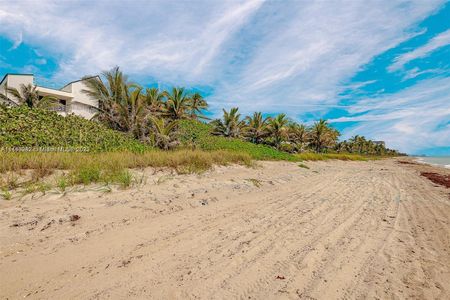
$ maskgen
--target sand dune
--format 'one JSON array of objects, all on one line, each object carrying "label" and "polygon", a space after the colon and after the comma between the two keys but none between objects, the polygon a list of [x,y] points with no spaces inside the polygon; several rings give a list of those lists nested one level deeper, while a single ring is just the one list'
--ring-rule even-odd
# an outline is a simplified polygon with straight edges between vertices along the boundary
[{"label": "sand dune", "polygon": [[66,194],[51,193],[44,196],[27,196],[21,201],[0,201],[0,297],[11,299],[25,298],[40,299],[152,298],[161,299],[296,299],[410,298],[450,299],[450,202],[448,189],[436,186],[424,177],[420,177],[415,165],[399,164],[393,160],[371,162],[325,162],[307,163],[310,169],[300,168],[296,163],[278,162],[262,162],[258,168],[247,168],[239,166],[221,167],[201,175],[175,175],[146,169],[139,177],[143,181],[131,189],[108,192],[95,186]]}]

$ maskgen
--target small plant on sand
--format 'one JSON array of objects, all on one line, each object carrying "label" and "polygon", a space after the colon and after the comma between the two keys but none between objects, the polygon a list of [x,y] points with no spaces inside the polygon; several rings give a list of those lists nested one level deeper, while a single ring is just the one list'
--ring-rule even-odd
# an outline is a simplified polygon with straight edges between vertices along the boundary
[{"label": "small plant on sand", "polygon": [[298,166],[302,168],[309,169],[310,169],[308,166],[302,163],[301,162]]},{"label": "small plant on sand", "polygon": [[45,195],[47,191],[49,191],[51,189],[51,185],[47,183],[43,182],[38,182],[40,183],[37,183],[36,187],[36,191],[38,191]]},{"label": "small plant on sand", "polygon": [[22,192],[22,195],[30,194],[35,192],[35,188],[34,184],[30,183],[29,183],[27,184],[26,184]]},{"label": "small plant on sand", "polygon": [[133,177],[131,173],[127,170],[124,170],[118,174],[116,178],[117,181],[123,189],[130,187],[132,183]]},{"label": "small plant on sand", "polygon": [[11,200],[12,196],[11,192],[5,189],[3,191],[2,189],[1,195],[4,200]]},{"label": "small plant on sand", "polygon": [[51,174],[52,174],[53,170],[50,169],[42,166],[37,167],[39,168],[34,169],[31,176],[32,176],[32,180],[33,182],[37,182],[43,178]]},{"label": "small plant on sand", "polygon": [[9,189],[15,189],[19,187],[19,179],[15,174],[11,173],[9,173],[6,178],[6,184],[5,186]]},{"label": "small plant on sand", "polygon": [[98,190],[105,193],[111,193],[112,191],[111,185],[110,187],[108,184],[104,186],[100,189]]},{"label": "small plant on sand", "polygon": [[56,184],[57,184],[57,188],[62,192],[65,192],[68,186],[69,186],[69,182],[66,176],[62,176],[58,178]]},{"label": "small plant on sand", "polygon": [[139,177],[135,177],[135,180],[138,185],[145,185],[146,183],[146,178],[144,174],[143,174]]},{"label": "small plant on sand", "polygon": [[82,184],[86,185],[97,182],[100,180],[101,176],[100,168],[94,165],[88,165],[82,167],[74,172],[73,173],[73,179],[75,184]]},{"label": "small plant on sand", "polygon": [[168,180],[173,179],[173,177],[169,175],[164,175],[160,177],[156,180],[156,182],[154,183],[158,184],[158,185],[163,183],[167,181]]},{"label": "small plant on sand", "polygon": [[38,183],[32,182],[28,182],[24,187],[24,188],[22,191],[22,195],[31,194],[36,192],[40,192],[45,195],[46,192],[51,189],[51,186],[48,184],[44,182],[36,182]]},{"label": "small plant on sand", "polygon": [[262,185],[261,181],[257,179],[253,178],[250,178],[245,180],[248,181],[252,183],[255,187],[260,188]]}]

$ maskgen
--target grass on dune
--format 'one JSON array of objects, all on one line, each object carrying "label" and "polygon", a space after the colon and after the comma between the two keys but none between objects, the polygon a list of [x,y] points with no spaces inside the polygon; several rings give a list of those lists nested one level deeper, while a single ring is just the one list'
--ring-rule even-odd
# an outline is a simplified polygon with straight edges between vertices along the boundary
[{"label": "grass on dune", "polygon": [[[232,163],[250,165],[253,160],[279,160],[292,161],[340,159],[345,160],[368,160],[372,157],[349,154],[320,154],[312,153],[290,154],[265,145],[258,145],[239,139],[234,139],[217,136],[213,136],[209,125],[193,121],[181,121],[179,136],[183,149],[172,151],[162,151],[153,149],[129,138],[124,135],[105,128],[100,125],[75,117],[63,118],[51,112],[47,113],[32,111],[23,108],[7,112],[30,118],[30,125],[25,121],[6,122],[5,120],[14,120],[13,115],[2,119],[0,114],[0,124],[9,124],[8,135],[0,135],[0,145],[5,147],[21,145],[30,146],[87,146],[92,152],[87,153],[71,152],[0,152],[0,195],[5,199],[11,199],[12,195],[10,191],[20,191],[24,194],[36,192],[44,193],[53,188],[62,193],[72,186],[79,185],[88,185],[92,183],[117,184],[124,188],[143,181],[134,177],[132,169],[137,169],[149,167],[174,169],[179,173],[198,173],[209,169],[214,165],[226,165]],[[55,132],[56,128],[64,128]],[[34,112],[39,116],[33,117]]]},{"label": "grass on dune", "polygon": [[[126,188],[136,183],[143,182],[143,179],[135,178],[131,169],[137,169],[149,167],[158,168],[170,168],[175,170],[179,173],[198,173],[209,169],[214,165],[225,165],[234,163],[250,166],[254,158],[260,156],[261,152],[252,155],[249,149],[242,151],[238,149],[232,150],[212,150],[208,151],[200,150],[186,150],[167,151],[151,150],[140,153],[126,151],[114,152],[82,153],[56,153],[26,152],[18,153],[0,152],[0,196],[7,201],[13,197],[11,191],[19,191],[23,195],[29,193],[40,192],[44,194],[52,188],[64,194],[69,187],[77,185],[88,185],[92,183],[113,184]],[[337,159],[342,160],[352,160],[363,161],[377,158],[350,154],[328,154],[302,153],[300,154],[289,154],[288,161],[311,161]],[[25,171],[29,172],[29,180],[23,181]],[[307,167],[300,163],[300,167]]]},{"label": "grass on dune", "polygon": [[259,160],[272,160],[301,161],[305,160],[312,161],[317,161],[334,159],[339,160],[364,161],[378,158],[373,156],[343,153],[315,153],[309,152],[294,154],[286,153],[265,145],[252,143],[235,138],[227,138],[220,136],[215,136],[211,135],[212,129],[210,125],[191,120],[183,120],[180,124],[180,140],[184,146],[194,145],[203,150],[224,150],[248,154],[252,159]]},{"label": "grass on dune", "polygon": [[175,150],[177,151],[164,151],[152,150],[141,153],[137,153],[125,151],[119,152],[81,153],[56,153],[26,152],[16,153],[0,152],[0,173],[28,169],[41,170],[42,173],[49,169],[72,170],[78,169],[82,171],[84,167],[113,170],[120,170],[124,168],[166,167],[178,170],[188,167],[194,172],[209,169],[213,164],[224,165],[232,163],[250,164],[251,160],[250,156],[244,153],[239,153],[227,151]]},{"label": "grass on dune", "polygon": [[295,155],[299,160],[310,161],[316,161],[333,160],[356,161],[365,161],[379,159],[379,157],[375,156],[370,156],[354,154],[332,153],[312,153],[306,152],[308,153],[300,153]]},{"label": "grass on dune", "polygon": [[216,150],[223,150],[238,153],[248,154],[252,159],[259,160],[275,160],[296,161],[300,160],[296,156],[285,152],[283,152],[268,146],[260,144],[256,144],[235,138],[228,138],[220,136],[215,136],[211,134],[212,128],[210,125],[192,120],[183,120],[180,124],[180,140],[184,146],[194,146],[203,150],[211,151]]},{"label": "grass on dune", "polygon": [[[44,153],[34,152],[12,153],[0,152],[0,158],[1,188],[6,191],[21,188],[30,191],[43,190],[42,179],[49,176],[56,170],[67,171],[54,180],[54,186],[63,193],[69,186],[78,185],[87,185],[93,183],[118,184],[124,188],[128,187],[137,180],[129,169],[152,167],[157,168],[173,168],[179,173],[198,173],[209,169],[214,165],[225,165],[233,163],[247,165],[251,165],[251,158],[248,154],[225,151],[207,151],[194,150],[160,151],[155,150],[141,153],[127,152],[75,153]],[[31,179],[24,183],[20,183],[16,174],[31,169]]]}]

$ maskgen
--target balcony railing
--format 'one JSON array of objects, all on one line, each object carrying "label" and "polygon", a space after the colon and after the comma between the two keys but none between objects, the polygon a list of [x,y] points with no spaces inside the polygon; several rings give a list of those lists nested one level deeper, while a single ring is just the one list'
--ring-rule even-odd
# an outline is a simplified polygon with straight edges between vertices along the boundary
[{"label": "balcony railing", "polygon": [[66,106],[65,106],[59,105],[61,106],[55,106],[50,108],[51,111],[62,112],[66,112]]}]

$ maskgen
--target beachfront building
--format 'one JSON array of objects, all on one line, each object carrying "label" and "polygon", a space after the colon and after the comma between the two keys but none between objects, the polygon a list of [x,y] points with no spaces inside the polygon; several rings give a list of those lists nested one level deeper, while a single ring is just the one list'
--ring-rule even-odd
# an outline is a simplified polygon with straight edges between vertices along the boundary
[{"label": "beachfront building", "polygon": [[380,145],[384,147],[386,146],[385,143],[385,141],[374,141],[372,142],[376,145]]},{"label": "beachfront building", "polygon": [[62,115],[73,114],[89,119],[93,117],[96,112],[96,108],[98,107],[98,101],[91,98],[82,91],[88,88],[83,79],[71,82],[59,89],[54,89],[35,85],[34,75],[30,74],[6,74],[0,82],[0,92],[13,102],[17,103],[15,98],[8,95],[8,88],[15,88],[20,92],[22,85],[31,85],[36,86],[36,89],[40,97],[49,96],[56,98],[59,101],[60,105],[54,108],[52,108]]}]

